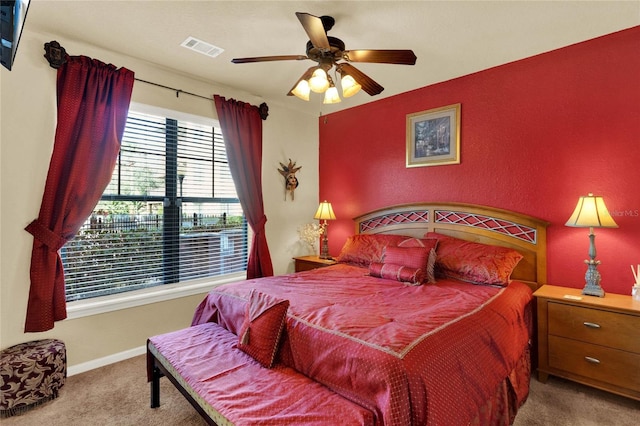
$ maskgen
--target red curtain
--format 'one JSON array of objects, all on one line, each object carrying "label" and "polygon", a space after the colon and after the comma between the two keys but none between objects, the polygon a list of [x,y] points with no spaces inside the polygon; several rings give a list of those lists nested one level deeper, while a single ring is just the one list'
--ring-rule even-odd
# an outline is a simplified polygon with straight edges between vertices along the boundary
[{"label": "red curtain", "polygon": [[273,275],[273,269],[265,232],[265,226],[267,219],[264,213],[261,176],[262,164],[262,120],[258,107],[238,101],[214,95],[215,103],[224,138],[231,172],[242,208],[249,224],[254,232],[254,236],[250,250],[247,268],[247,279],[264,277]]},{"label": "red curtain", "polygon": [[134,73],[124,68],[118,69],[94,59],[82,56],[67,57],[67,62],[58,69],[57,80],[57,124],[54,146],[40,210],[38,218],[24,228],[34,236],[30,273],[31,281],[25,326],[25,332],[41,332],[53,328],[55,322],[66,318],[66,309],[64,275],[59,249],[76,234],[97,203],[110,180],[117,157],[128,111],[134,80]]}]

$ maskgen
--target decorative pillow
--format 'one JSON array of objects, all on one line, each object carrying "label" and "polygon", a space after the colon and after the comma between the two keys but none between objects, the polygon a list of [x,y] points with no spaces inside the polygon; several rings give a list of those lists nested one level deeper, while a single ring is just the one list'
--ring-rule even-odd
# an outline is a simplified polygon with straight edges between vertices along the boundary
[{"label": "decorative pillow", "polygon": [[367,266],[373,262],[382,262],[384,248],[388,246],[396,246],[408,237],[404,236],[383,234],[358,234],[349,237],[345,243],[337,259],[338,262],[345,263],[350,263],[362,266]]},{"label": "decorative pillow", "polygon": [[407,238],[401,242],[396,246],[401,247],[423,247],[427,249],[436,249],[438,241],[437,238]]},{"label": "decorative pillow", "polygon": [[423,269],[406,266],[387,263],[372,262],[369,266],[369,272],[371,276],[394,280],[406,283],[412,285],[419,285],[423,283],[425,279]]},{"label": "decorative pillow", "polygon": [[280,339],[284,328],[289,301],[276,298],[253,289],[250,294],[245,313],[244,321],[240,330],[238,348],[251,356],[266,368],[273,367]]},{"label": "decorative pillow", "polygon": [[431,238],[437,238],[436,274],[478,284],[488,284],[504,286],[509,285],[511,273],[523,256],[515,250],[504,247],[489,245],[467,241],[429,231],[424,237]]},{"label": "decorative pillow", "polygon": [[435,274],[435,267],[437,255],[436,250],[438,240],[434,238],[426,238],[422,239],[416,238],[409,238],[398,244],[398,247],[423,247],[429,250],[429,255],[425,271],[425,282],[432,283],[436,283]]},{"label": "decorative pillow", "polygon": [[399,247],[389,246],[384,249],[384,255],[383,257],[384,263],[388,263],[407,266],[413,268],[426,268],[429,254],[429,251],[421,247]]}]

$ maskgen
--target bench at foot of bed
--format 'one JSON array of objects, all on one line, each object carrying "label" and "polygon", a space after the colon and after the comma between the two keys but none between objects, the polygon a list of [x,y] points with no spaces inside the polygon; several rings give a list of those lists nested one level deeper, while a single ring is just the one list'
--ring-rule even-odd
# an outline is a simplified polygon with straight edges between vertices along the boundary
[{"label": "bench at foot of bed", "polygon": [[238,337],[215,323],[208,323],[153,337],[147,342],[147,356],[148,378],[151,383],[151,408],[160,406],[159,380],[166,375],[208,423],[214,425],[258,425],[263,424],[294,425],[319,425],[342,424],[372,425],[374,421],[372,412],[340,396],[327,388],[290,368],[278,365],[270,369],[262,367],[259,363],[236,347]]}]

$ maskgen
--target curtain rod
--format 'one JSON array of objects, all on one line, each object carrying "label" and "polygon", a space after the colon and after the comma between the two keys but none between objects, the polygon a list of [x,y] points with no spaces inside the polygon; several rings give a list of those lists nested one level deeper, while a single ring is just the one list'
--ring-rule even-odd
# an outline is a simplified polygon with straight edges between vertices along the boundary
[{"label": "curtain rod", "polygon": [[137,81],[138,81],[155,86],[174,91],[177,98],[181,94],[185,94],[204,99],[211,101],[215,101],[213,97],[208,97],[179,89],[174,88],[164,85],[157,83],[152,82],[135,77],[133,78]]},{"label": "curtain rod", "polygon": [[[57,69],[66,62],[66,50],[56,41],[52,41],[44,44],[44,49],[46,53],[44,56],[47,60],[52,68]],[[211,101],[215,101],[213,97],[204,96],[168,86],[134,77],[135,80],[144,83],[170,90],[174,91],[177,98],[182,93]],[[264,102],[258,106],[260,117],[261,115],[262,120],[266,120],[268,113],[268,105]]]}]

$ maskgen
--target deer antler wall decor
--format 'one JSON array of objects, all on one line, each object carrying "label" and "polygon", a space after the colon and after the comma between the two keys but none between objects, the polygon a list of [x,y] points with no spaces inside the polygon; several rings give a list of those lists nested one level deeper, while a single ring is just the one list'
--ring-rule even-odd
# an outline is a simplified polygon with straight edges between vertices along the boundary
[{"label": "deer antler wall decor", "polygon": [[295,173],[301,169],[302,166],[296,167],[296,163],[289,159],[288,166],[280,162],[282,169],[278,169],[279,173],[284,177],[285,181],[285,202],[287,198],[287,193],[289,193],[293,202],[294,198],[294,190],[298,187],[299,183]]}]

